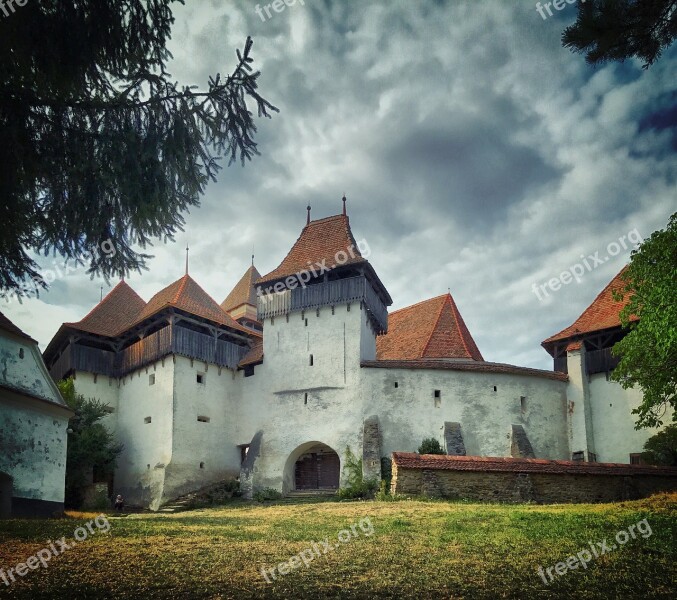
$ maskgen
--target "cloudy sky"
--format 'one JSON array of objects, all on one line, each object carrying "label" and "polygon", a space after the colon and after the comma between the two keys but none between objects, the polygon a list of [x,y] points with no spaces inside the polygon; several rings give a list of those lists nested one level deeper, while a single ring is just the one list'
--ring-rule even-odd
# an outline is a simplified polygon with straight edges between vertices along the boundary
[{"label": "cloudy sky", "polygon": [[[281,110],[270,120],[260,120],[257,140],[262,155],[243,168],[238,164],[222,170],[217,183],[211,183],[200,207],[187,216],[187,229],[170,244],[157,243],[148,271],[128,281],[145,300],[183,274],[186,242],[190,245],[190,273],[220,303],[248,266],[253,245],[258,269],[264,274],[278,265],[304,226],[308,203],[315,219],[339,213],[344,192],[355,238],[366,240],[371,250],[370,260],[393,297],[395,309],[450,291],[486,360],[551,369],[551,361],[539,342],[571,323],[628,260],[632,243],[614,245],[624,235],[634,241],[664,226],[677,205],[677,94],[675,90],[676,46],[646,72],[637,61],[592,68],[560,44],[561,30],[575,19],[575,6],[568,5],[544,21],[531,1],[359,1],[300,0],[280,12],[255,12],[256,2],[189,0],[175,10],[170,71],[181,83],[204,85],[211,74],[230,71],[247,35],[252,35],[261,93]],[[102,282],[79,271],[55,282],[39,299],[0,305],[1,310],[45,347],[62,322],[80,320],[99,299]],[[574,282],[538,295],[532,290],[597,252],[601,262]]]}]

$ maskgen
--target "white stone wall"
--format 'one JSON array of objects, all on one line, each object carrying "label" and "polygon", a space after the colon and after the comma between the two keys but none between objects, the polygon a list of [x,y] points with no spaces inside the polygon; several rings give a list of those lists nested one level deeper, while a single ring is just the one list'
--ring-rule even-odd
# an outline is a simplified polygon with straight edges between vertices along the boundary
[{"label": "white stone wall", "polygon": [[69,414],[66,408],[54,404],[63,405],[63,401],[44,364],[36,344],[10,334],[0,334],[0,384],[12,388],[0,387],[0,470],[13,478],[13,496],[24,500],[63,503]]},{"label": "white stone wall", "polygon": [[13,478],[13,496],[22,499],[63,503],[64,496],[68,419],[59,408],[0,389],[0,444],[2,448],[0,455],[0,470]]},{"label": "white stone wall", "polygon": [[[633,428],[637,416],[630,413],[641,404],[642,394],[639,389],[623,389],[620,384],[607,380],[606,374],[600,373],[589,377],[589,392],[596,452],[598,462],[630,463],[630,453],[642,453],[645,441],[663,428],[645,428],[638,431]],[[671,422],[671,412],[668,412],[663,420],[666,425]]]},{"label": "white stone wall", "polygon": [[[388,455],[394,451],[416,451],[424,438],[435,437],[444,448],[444,422],[460,422],[467,455],[510,456],[510,433],[512,424],[522,425],[537,457],[556,459],[566,459],[568,454],[566,426],[566,382],[526,375],[423,369],[386,369],[362,368],[364,401],[362,413],[365,417],[372,414],[378,415],[382,434],[382,455]],[[435,403],[434,390],[440,390],[439,406]],[[525,398],[523,412],[521,398]]]}]

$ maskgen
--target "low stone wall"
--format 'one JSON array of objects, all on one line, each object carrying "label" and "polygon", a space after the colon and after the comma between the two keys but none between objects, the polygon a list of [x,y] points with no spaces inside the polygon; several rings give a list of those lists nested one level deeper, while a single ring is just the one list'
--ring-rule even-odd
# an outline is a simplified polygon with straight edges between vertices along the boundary
[{"label": "low stone wall", "polygon": [[421,455],[410,453],[393,453],[391,491],[398,494],[484,501],[553,503],[606,502],[642,498],[657,492],[677,490],[677,468],[640,466],[619,464],[585,463],[531,459]]}]

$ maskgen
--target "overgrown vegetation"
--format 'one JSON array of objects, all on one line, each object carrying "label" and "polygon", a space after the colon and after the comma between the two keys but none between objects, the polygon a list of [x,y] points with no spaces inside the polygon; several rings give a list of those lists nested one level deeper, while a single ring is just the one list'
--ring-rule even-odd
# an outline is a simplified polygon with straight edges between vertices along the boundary
[{"label": "overgrown vegetation", "polygon": [[[677,421],[677,213],[673,213],[665,230],[656,231],[631,253],[631,262],[622,275],[625,286],[613,294],[617,301],[628,296],[628,303],[620,314],[621,323],[631,332],[613,346],[613,354],[620,357],[620,361],[610,376],[625,388],[636,387],[642,391],[642,403],[631,412],[637,416],[636,428],[660,426],[672,410],[672,421]],[[630,321],[633,315],[637,317],[638,321]]]},{"label": "overgrown vegetation", "polygon": [[360,499],[373,498],[379,486],[379,482],[375,479],[365,479],[363,476],[363,461],[355,456],[350,447],[346,447],[343,471],[345,485],[338,490],[337,495],[342,499]]},{"label": "overgrown vegetation", "polygon": [[668,426],[663,430],[654,435],[647,440],[644,445],[644,451],[641,458],[646,462],[653,465],[677,466],[677,424],[673,424]]},{"label": "overgrown vegetation", "polygon": [[100,421],[108,414],[108,406],[93,398],[88,399],[76,393],[72,378],[58,383],[59,390],[68,406],[76,413],[69,423],[69,428],[72,432],[68,434],[65,492],[65,503],[68,508],[79,508],[83,504],[85,489],[94,473],[103,479],[115,471],[117,456],[122,452],[123,446],[114,444],[114,437]]},{"label": "overgrown vegetation", "polygon": [[273,488],[264,488],[259,490],[253,494],[253,499],[259,502],[271,501],[278,500],[282,498],[282,494],[277,490]]},{"label": "overgrown vegetation", "polygon": [[[306,599],[327,598],[469,599],[524,598],[601,600],[611,598],[674,598],[677,527],[675,522],[677,495],[663,495],[651,499],[613,504],[537,506],[413,501],[387,502],[328,502],[266,505],[247,503],[170,515],[138,514],[110,518],[110,533],[97,533],[51,560],[49,568],[30,571],[7,588],[0,583],[2,596],[16,600],[51,600],[55,598],[165,599],[170,598]],[[77,519],[0,521],[0,565],[17,565],[45,546],[45,540],[72,539],[73,531],[98,513],[79,514]],[[547,585],[537,573],[538,566],[550,567],[601,540],[612,542],[616,533],[646,518],[653,532],[649,538],[638,537],[590,562],[586,569],[571,570]],[[268,584],[261,573],[327,538],[330,544],[337,542],[338,532],[368,516],[375,529],[371,537],[361,535]]]},{"label": "overgrown vegetation", "polygon": [[437,439],[431,437],[424,439],[419,447],[418,452],[420,454],[446,454],[442,447]]}]

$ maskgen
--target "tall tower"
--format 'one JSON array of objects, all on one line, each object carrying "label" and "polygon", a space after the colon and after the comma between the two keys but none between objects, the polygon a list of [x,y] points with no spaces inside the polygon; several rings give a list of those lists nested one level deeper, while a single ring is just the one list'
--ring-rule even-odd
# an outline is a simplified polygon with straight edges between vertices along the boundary
[{"label": "tall tower", "polygon": [[359,368],[360,360],[374,360],[376,352],[376,336],[387,331],[387,307],[392,303],[392,299],[367,259],[370,247],[363,241],[357,242],[352,233],[345,207],[342,214],[311,221],[309,206],[306,224],[294,245],[278,267],[257,281],[258,319],[264,326],[264,354],[266,362],[273,361],[279,373],[306,374],[319,385],[345,385]]}]

